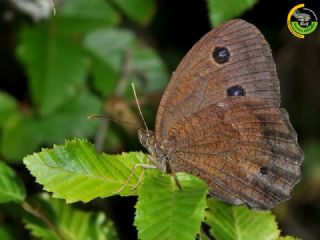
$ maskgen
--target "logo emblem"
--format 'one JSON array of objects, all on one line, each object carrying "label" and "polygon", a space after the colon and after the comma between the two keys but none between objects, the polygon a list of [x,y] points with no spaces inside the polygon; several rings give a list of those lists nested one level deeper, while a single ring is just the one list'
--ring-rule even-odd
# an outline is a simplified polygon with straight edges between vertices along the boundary
[{"label": "logo emblem", "polygon": [[288,28],[292,34],[299,38],[303,38],[308,34],[314,32],[317,27],[318,23],[316,14],[310,9],[306,8],[304,4],[299,4],[292,8],[289,13],[287,19],[287,24]]}]

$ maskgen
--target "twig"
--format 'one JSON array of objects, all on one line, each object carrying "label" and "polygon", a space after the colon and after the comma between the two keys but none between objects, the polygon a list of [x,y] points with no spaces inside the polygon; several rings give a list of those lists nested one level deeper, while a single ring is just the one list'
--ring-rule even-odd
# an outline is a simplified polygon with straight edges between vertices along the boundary
[{"label": "twig", "polygon": [[64,240],[64,238],[62,235],[59,231],[57,227],[45,216],[40,210],[31,206],[28,202],[24,201],[21,205],[23,209],[36,217],[37,217],[43,221],[58,237],[59,239]]},{"label": "twig", "polygon": [[[114,96],[122,96],[124,92],[128,82],[128,78],[131,72],[131,52],[129,48],[124,54],[123,56],[122,65],[120,76],[118,82],[118,83],[114,91]],[[107,134],[110,122],[106,120],[105,120],[100,123],[98,130],[95,136],[94,143],[95,141],[95,147],[98,152],[103,152],[104,140]]]},{"label": "twig", "polygon": [[124,54],[122,63],[122,67],[119,80],[118,79],[118,83],[114,93],[115,96],[122,96],[124,92],[128,82],[128,78],[131,72],[131,51],[129,48]]},{"label": "twig", "polygon": [[109,121],[104,119],[102,119],[98,127],[98,129],[94,139],[94,144],[96,151],[101,152],[103,151],[104,145],[104,140],[108,130],[109,126]]},{"label": "twig", "polygon": [[56,14],[56,11],[55,6],[53,0],[51,0],[52,12],[53,16],[57,15]]}]

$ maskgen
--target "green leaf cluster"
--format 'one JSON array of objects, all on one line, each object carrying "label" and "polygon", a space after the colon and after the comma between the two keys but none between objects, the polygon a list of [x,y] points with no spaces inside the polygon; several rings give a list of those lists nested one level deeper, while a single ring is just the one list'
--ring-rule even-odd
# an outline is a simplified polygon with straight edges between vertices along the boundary
[{"label": "green leaf cluster", "polygon": [[[95,212],[97,213],[83,211],[69,205],[66,205],[64,201],[56,199],[52,199],[48,194],[43,194],[31,200],[33,206],[26,206],[26,209],[28,209],[29,213],[24,215],[23,219],[26,225],[26,227],[34,237],[41,239],[56,239],[58,240],[63,239],[67,240],[78,239],[90,239],[109,240],[118,239],[118,237],[112,222],[109,220],[103,212]],[[34,206],[41,210],[42,218],[36,217],[32,213]],[[46,219],[46,221],[41,221],[41,219]]]},{"label": "green leaf cluster", "polygon": [[[52,149],[43,149],[40,153],[35,153],[24,158],[24,163],[38,183],[42,184],[45,190],[52,192],[54,197],[62,198],[69,202],[81,201],[86,202],[98,197],[104,197],[118,194],[126,196],[131,195],[138,195],[134,225],[137,227],[139,239],[195,239],[196,236],[204,238],[205,237],[201,231],[201,223],[204,222],[210,226],[210,234],[217,239],[278,239],[280,234],[275,217],[270,211],[253,211],[244,206],[231,206],[212,198],[207,199],[208,188],[199,178],[183,173],[178,173],[176,176],[182,188],[180,190],[172,176],[161,173],[157,170],[147,169],[144,175],[142,175],[142,168],[137,168],[136,172],[132,172],[136,164],[149,164],[147,156],[139,152],[126,153],[119,155],[98,154],[87,140],[75,139],[70,141],[66,141],[65,145],[56,146]],[[121,192],[117,191],[126,185]],[[295,239],[288,236],[287,239]]]},{"label": "green leaf cluster", "polygon": [[153,0],[145,0],[140,3],[127,0],[118,1],[108,0],[97,0],[93,1],[81,0],[71,0],[57,6],[57,14],[45,21],[35,24],[25,24],[19,29],[16,50],[16,54],[24,68],[28,83],[29,96],[27,101],[20,102],[13,97],[0,91],[0,152],[4,159],[15,162],[19,161],[27,154],[37,150],[40,146],[61,143],[68,137],[92,137],[97,128],[97,121],[87,121],[87,115],[102,113],[104,101],[115,94],[115,89],[122,74],[124,58],[129,53],[129,67],[124,92],[125,97],[132,99],[132,93],[128,91],[130,82],[135,82],[137,88],[142,87],[148,92],[163,89],[168,79],[168,74],[165,66],[161,59],[153,49],[143,44],[138,37],[131,29],[122,27],[123,20],[128,19],[138,24],[145,25],[151,21],[155,11],[155,4]]},{"label": "green leaf cluster", "polygon": [[11,202],[9,201],[18,202],[18,203],[24,200],[26,194],[24,186],[21,180],[16,174],[13,169],[11,169],[8,165],[3,162],[0,162],[0,203]]},{"label": "green leaf cluster", "polygon": [[207,0],[208,7],[209,11],[209,17],[211,25],[215,27],[231,19],[239,16],[245,12],[246,11],[252,8],[255,3],[257,3],[257,0],[226,0],[222,1],[218,0]]},{"label": "green leaf cluster", "polygon": [[[138,1],[126,0],[67,0],[57,7],[57,15],[47,20],[35,24],[25,23],[18,31],[16,54],[24,69],[29,91],[25,100],[19,100],[0,90],[0,156],[8,162],[17,163],[22,157],[35,151],[41,146],[59,144],[69,137],[90,138],[97,132],[97,124],[87,120],[87,116],[101,112],[107,99],[117,94],[118,84],[125,74],[126,80],[122,94],[124,98],[133,98],[127,83],[134,82],[137,88],[147,93],[164,89],[169,76],[165,65],[154,49],[146,45],[127,23],[132,22],[142,28],[149,24],[156,11],[155,0],[142,0]],[[134,168],[138,164],[150,165],[147,155],[140,152],[134,152],[112,155],[97,152],[89,141],[75,138],[59,145],[26,156],[23,161],[27,168],[44,190],[51,192],[54,199],[47,194],[26,197],[26,188],[14,168],[0,160],[0,206],[1,212],[0,239],[22,239],[10,225],[5,223],[3,219],[14,217],[23,219],[25,226],[36,239],[120,239],[111,221],[103,212],[88,212],[66,203],[86,202],[115,195],[138,197],[134,222],[139,239],[210,239],[201,226],[208,225],[210,235],[216,239],[296,239],[290,236],[281,237],[274,215],[270,211],[258,212],[251,211],[243,206],[231,206],[212,198],[208,198],[208,188],[199,178],[183,173],[177,173],[177,179],[183,189],[179,189],[173,176],[164,174],[154,169]],[[231,1],[207,0],[211,25],[216,26],[252,7],[257,0]],[[114,130],[110,129],[109,134],[114,142],[121,140]],[[11,209],[6,216],[6,208]]]}]

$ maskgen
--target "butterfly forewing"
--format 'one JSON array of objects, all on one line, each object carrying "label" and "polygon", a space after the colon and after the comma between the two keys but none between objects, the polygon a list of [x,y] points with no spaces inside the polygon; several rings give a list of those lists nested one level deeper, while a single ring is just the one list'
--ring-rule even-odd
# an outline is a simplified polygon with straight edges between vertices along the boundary
[{"label": "butterfly forewing", "polygon": [[[179,65],[166,89],[159,106],[156,122],[156,136],[158,140],[165,138],[171,128],[181,119],[198,111],[202,108],[213,103],[218,102],[226,98],[228,89],[238,86],[243,87],[245,96],[256,96],[267,100],[275,106],[279,107],[280,95],[279,88],[279,84],[271,54],[271,51],[266,41],[256,27],[242,20],[232,20],[209,32],[189,51]],[[228,61],[224,63],[217,63],[214,57],[215,49],[221,49],[225,48],[229,55]]]}]

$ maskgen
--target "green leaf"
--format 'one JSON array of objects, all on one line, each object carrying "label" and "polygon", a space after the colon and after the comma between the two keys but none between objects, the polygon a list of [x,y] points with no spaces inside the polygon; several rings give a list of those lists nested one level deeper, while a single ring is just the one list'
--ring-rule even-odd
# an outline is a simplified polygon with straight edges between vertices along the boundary
[{"label": "green leaf", "polygon": [[20,161],[27,154],[29,154],[36,150],[40,145],[42,141],[42,134],[40,130],[40,125],[34,117],[30,116],[25,116],[19,113],[12,117],[5,123],[3,127],[3,131],[1,141],[1,153],[7,160],[12,161]]},{"label": "green leaf", "polygon": [[206,213],[206,222],[211,228],[210,233],[218,240],[222,239],[225,240],[243,239],[250,240],[273,240],[279,237],[280,234],[275,217],[270,211],[253,211],[244,206],[232,206],[212,198],[208,199],[208,205],[209,209]]},{"label": "green leaf", "polygon": [[43,141],[48,144],[59,143],[63,143],[65,138],[72,137],[90,137],[96,131],[97,123],[99,122],[90,120],[88,118],[89,114],[90,115],[99,113],[101,108],[101,104],[99,100],[95,96],[91,94],[86,91],[80,91],[77,96],[71,99],[63,106],[51,115],[46,116],[39,120],[39,126],[38,131],[40,131],[43,137]]},{"label": "green leaf", "polygon": [[[122,187],[130,175],[135,164],[142,163],[146,163],[147,157],[141,153],[124,153],[120,155],[114,155],[100,154],[96,152],[92,144],[85,140],[76,140],[66,141],[65,145],[56,146],[52,149],[44,149],[40,152],[23,158],[24,163],[31,173],[35,177],[37,182],[43,185],[45,190],[52,192],[54,197],[66,199],[68,203],[79,201],[87,202],[97,197],[105,197],[113,195]],[[136,184],[141,173],[142,169],[138,168],[124,190],[119,194],[124,195],[132,195],[136,194],[136,190],[129,190]]]},{"label": "green leaf", "polygon": [[[156,53],[153,49],[139,47],[132,33],[128,30],[112,29],[108,29],[104,30],[100,30],[88,35],[85,40],[85,45],[86,47],[93,57],[94,61],[92,65],[97,90],[107,97],[114,89],[124,67],[123,62],[125,54],[128,54],[128,82],[135,82],[139,89],[139,85],[143,85],[145,91],[149,91],[162,90],[166,85],[169,78],[168,75],[168,71],[163,61]],[[129,83],[127,89],[132,97],[132,90]]]},{"label": "green leaf", "polygon": [[304,150],[305,158],[305,159],[309,159],[303,165],[304,174],[305,178],[307,178],[311,179],[316,182],[320,182],[320,175],[319,177],[320,167],[319,157],[320,155],[320,142],[318,141],[312,141],[305,144]]},{"label": "green leaf", "polygon": [[201,240],[210,240],[210,238],[208,236],[201,232],[202,233],[198,234],[198,239]]},{"label": "green leaf", "polygon": [[143,79],[144,91],[150,92],[159,90],[163,90],[167,84],[169,78],[167,69],[164,63],[160,57],[156,53],[153,49],[149,48],[139,48],[134,49],[132,58],[132,70],[133,74]]},{"label": "green leaf", "polygon": [[118,5],[125,14],[132,20],[142,24],[148,24],[151,20],[155,12],[156,8],[155,1],[153,0],[141,0],[137,1],[129,0],[113,0],[114,4]]},{"label": "green leaf", "polygon": [[114,25],[119,22],[120,18],[119,14],[117,13],[107,1],[101,0],[87,1],[89,0],[67,0],[69,1],[64,1],[62,6],[58,9],[57,14],[52,20],[56,21],[60,31],[68,32],[68,34],[79,33],[84,33],[98,28],[110,26]]},{"label": "green leaf", "polygon": [[301,240],[301,239],[296,237],[290,236],[283,236],[276,239],[279,240]]},{"label": "green leaf", "polygon": [[102,29],[89,33],[84,40],[84,44],[88,51],[94,56],[98,58],[111,68],[118,72],[121,70],[121,66],[126,49],[127,50],[131,48],[134,39],[134,35],[131,31],[122,29]]},{"label": "green leaf", "polygon": [[1,126],[12,116],[17,112],[17,108],[16,104],[15,99],[8,94],[4,92],[0,91],[0,126]]},{"label": "green leaf", "polygon": [[17,53],[26,68],[33,100],[39,108],[41,114],[45,115],[53,112],[67,101],[71,97],[76,95],[76,89],[83,84],[86,78],[88,70],[88,60],[85,56],[80,44],[76,39],[72,39],[56,31],[55,27],[51,26],[50,22],[46,24],[39,24],[33,27],[24,27],[21,34],[20,44],[17,49]]},{"label": "green leaf", "polygon": [[125,54],[131,49],[134,41],[134,36],[132,32],[128,30],[118,29],[102,29],[88,34],[84,41],[84,44],[90,54],[93,61],[92,64],[92,71],[94,79],[94,85],[97,90],[104,96],[108,96],[113,93],[116,86],[122,70],[123,66],[122,66]]},{"label": "green leaf", "polygon": [[207,0],[208,4],[210,21],[212,26],[217,26],[223,23],[232,18],[240,16],[242,13],[249,9],[253,7],[253,5],[258,1],[256,0],[223,0],[225,1],[217,0]]},{"label": "green leaf", "polygon": [[1,224],[0,227],[0,239],[7,240],[12,240],[16,239],[12,234],[8,228],[3,224]]},{"label": "green leaf", "polygon": [[117,84],[117,82],[119,78],[119,72],[117,71],[108,64],[98,58],[93,56],[92,59],[92,69],[93,81],[95,89],[101,94],[105,97],[110,95],[113,94]]},{"label": "green leaf", "polygon": [[97,122],[87,119],[89,115],[98,113],[100,111],[101,105],[100,101],[94,96],[85,91],[80,91],[77,96],[71,99],[63,106],[54,113],[43,117],[29,116],[25,116],[19,113],[9,119],[3,127],[3,132],[1,142],[1,152],[6,159],[10,161],[20,161],[27,154],[29,154],[38,149],[41,144],[63,143],[65,138],[72,137],[90,137],[95,131],[97,126]]},{"label": "green leaf", "polygon": [[[55,231],[39,219],[32,216],[28,216],[23,219],[26,223],[26,228],[30,230],[33,236],[41,239],[60,240],[62,238],[66,240],[83,239],[90,239],[109,240],[118,239],[112,222],[106,218],[104,213],[95,213],[82,211],[72,207],[71,205],[68,205],[63,201],[55,199],[50,199],[48,195],[44,194],[41,198],[37,199],[36,203],[32,203],[37,206],[37,208],[53,225],[56,228]],[[59,237],[57,233],[58,231],[61,237]]]},{"label": "green leaf", "polygon": [[12,169],[4,163],[0,161],[0,203],[3,203],[11,201],[16,202],[21,202],[25,199],[25,195],[26,195],[24,186],[21,180],[20,179]]},{"label": "green leaf", "polygon": [[185,240],[190,239],[195,239],[196,234],[200,232],[200,224],[204,217],[204,212],[206,205],[206,197],[208,190],[205,184],[199,179],[193,176],[183,173],[179,173],[177,176],[182,187],[182,192],[177,186],[173,178],[167,175],[160,175],[145,177],[145,178],[139,192],[138,202],[136,206],[136,213],[134,225],[138,228],[138,235],[139,239],[183,239]]}]

